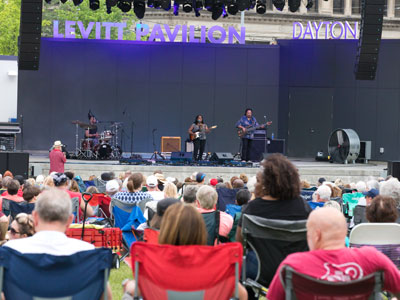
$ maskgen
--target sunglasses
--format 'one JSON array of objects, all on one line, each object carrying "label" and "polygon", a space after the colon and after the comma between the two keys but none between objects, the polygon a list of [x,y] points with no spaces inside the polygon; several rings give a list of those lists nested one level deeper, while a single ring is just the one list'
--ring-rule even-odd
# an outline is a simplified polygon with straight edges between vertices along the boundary
[{"label": "sunglasses", "polygon": [[19,234],[21,233],[15,230],[15,229],[11,227],[10,229],[10,233],[13,235]]}]

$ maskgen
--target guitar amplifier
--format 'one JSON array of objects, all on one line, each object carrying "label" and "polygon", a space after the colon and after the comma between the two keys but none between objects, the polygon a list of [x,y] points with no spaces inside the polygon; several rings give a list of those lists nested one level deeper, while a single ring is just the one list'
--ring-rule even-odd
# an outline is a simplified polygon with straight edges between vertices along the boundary
[{"label": "guitar amplifier", "polygon": [[162,137],[161,138],[161,152],[180,152],[181,150],[181,137],[174,137],[164,136]]}]

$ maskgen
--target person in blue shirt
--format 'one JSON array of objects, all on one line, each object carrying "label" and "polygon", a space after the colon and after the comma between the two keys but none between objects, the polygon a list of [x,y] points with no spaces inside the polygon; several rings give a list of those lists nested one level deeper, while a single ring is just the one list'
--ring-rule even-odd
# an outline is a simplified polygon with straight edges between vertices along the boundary
[{"label": "person in blue shirt", "polygon": [[236,124],[237,129],[238,128],[241,139],[242,146],[241,151],[241,157],[242,161],[250,161],[250,153],[252,145],[252,141],[254,137],[254,130],[258,128],[258,129],[263,128],[267,125],[273,124],[269,122],[260,126],[256,119],[253,115],[253,111],[251,108],[247,108],[244,115],[240,118]]}]

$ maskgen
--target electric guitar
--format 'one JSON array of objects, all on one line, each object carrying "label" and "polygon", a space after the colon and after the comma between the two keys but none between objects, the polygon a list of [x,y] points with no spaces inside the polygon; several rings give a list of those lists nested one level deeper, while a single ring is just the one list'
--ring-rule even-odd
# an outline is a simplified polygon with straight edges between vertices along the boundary
[{"label": "electric guitar", "polygon": [[[189,137],[191,141],[192,141],[200,137],[200,131],[198,131],[192,134],[189,134]],[[217,128],[217,125],[214,125],[214,126],[207,128],[210,130]]]},{"label": "electric guitar", "polygon": [[243,130],[242,128],[238,128],[237,132],[239,137],[241,138],[248,134],[250,134],[256,130],[258,130],[264,128],[266,126],[270,126],[268,125],[272,124],[272,121],[269,121],[265,123],[257,126],[252,126],[250,125],[244,128],[247,130]]}]

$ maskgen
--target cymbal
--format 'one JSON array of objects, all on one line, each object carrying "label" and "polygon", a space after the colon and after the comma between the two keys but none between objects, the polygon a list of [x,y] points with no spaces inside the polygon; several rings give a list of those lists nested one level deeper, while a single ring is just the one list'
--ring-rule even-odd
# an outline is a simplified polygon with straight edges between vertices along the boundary
[{"label": "cymbal", "polygon": [[83,123],[82,122],[78,124],[81,128],[86,129],[93,129],[97,127],[94,125]]},{"label": "cymbal", "polygon": [[72,120],[71,123],[74,124],[81,124],[82,122],[78,120]]}]

